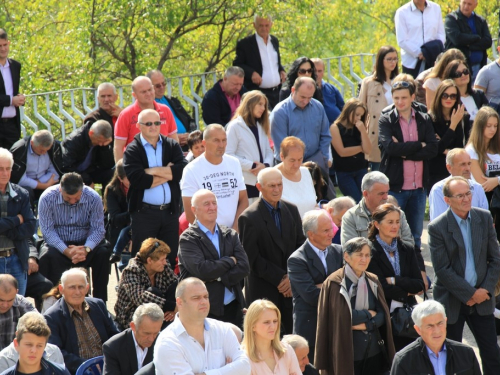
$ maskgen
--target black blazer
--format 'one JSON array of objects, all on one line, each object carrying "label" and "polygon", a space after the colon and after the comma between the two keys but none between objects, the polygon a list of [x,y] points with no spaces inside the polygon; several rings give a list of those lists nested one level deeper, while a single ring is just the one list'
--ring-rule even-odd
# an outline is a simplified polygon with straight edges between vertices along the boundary
[{"label": "black blazer", "polygon": [[[17,61],[9,58],[8,60],[10,67],[13,84],[13,95],[15,96],[19,94],[20,76],[21,68],[21,64]],[[11,97],[6,94],[4,81],[2,76],[0,73],[0,117],[4,107],[10,106],[11,101]],[[20,112],[18,107],[16,107],[16,120],[19,133],[20,131]]]},{"label": "black blazer", "polygon": [[[238,41],[236,47],[236,55],[232,66],[238,66],[243,69],[245,73],[244,84],[248,90],[258,90],[260,87],[253,83],[251,79],[253,72],[257,72],[261,77],[263,72],[262,62],[255,34],[251,35]],[[270,35],[271,42],[278,55],[278,72],[284,71],[281,61],[279,49],[279,41],[274,35]]]},{"label": "black blazer", "polygon": [[[114,336],[103,344],[104,365],[102,375],[134,375],[139,369],[132,329],[129,328],[124,331]],[[148,350],[142,366],[146,365],[152,362],[155,342]]]},{"label": "black blazer", "polygon": [[[215,123],[224,126],[231,121],[231,109],[228,101],[220,85],[221,80],[218,80],[211,89],[206,92],[201,104],[203,120],[207,125]],[[241,97],[247,90],[243,85],[239,93]]]}]

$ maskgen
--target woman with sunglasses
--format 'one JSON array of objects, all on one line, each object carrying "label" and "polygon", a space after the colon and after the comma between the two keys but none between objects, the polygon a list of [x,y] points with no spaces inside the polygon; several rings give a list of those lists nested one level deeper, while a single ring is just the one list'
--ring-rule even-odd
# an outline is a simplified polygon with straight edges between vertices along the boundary
[{"label": "woman with sunglasses", "polygon": [[446,79],[438,85],[434,99],[429,108],[429,114],[432,120],[435,134],[438,141],[438,154],[429,163],[429,184],[426,189],[428,193],[433,185],[437,182],[449,176],[449,173],[446,167],[446,155],[449,149],[464,147],[464,124],[469,122],[469,115],[465,113],[465,107],[460,101],[460,93],[458,88],[452,79]]},{"label": "woman with sunglasses", "polygon": [[[290,96],[291,90],[295,82],[298,77],[310,77],[316,82],[317,77],[314,64],[312,60],[306,57],[298,57],[292,64],[287,74],[286,80],[279,94],[279,100],[280,102],[284,100]],[[313,98],[323,102],[322,91],[316,87],[316,89]]]},{"label": "woman with sunglasses", "polygon": [[165,259],[170,252],[169,246],[163,241],[153,238],[149,238],[144,240],[135,258],[131,258],[127,266],[123,271],[122,277],[119,283],[117,293],[117,301],[115,305],[116,321],[120,324],[123,329],[127,328],[132,320],[133,315],[137,307],[142,304],[151,302],[159,305],[163,310],[165,314],[165,321],[169,322],[173,321],[177,309],[175,299],[175,291],[177,284],[177,278],[170,267],[170,263]]}]

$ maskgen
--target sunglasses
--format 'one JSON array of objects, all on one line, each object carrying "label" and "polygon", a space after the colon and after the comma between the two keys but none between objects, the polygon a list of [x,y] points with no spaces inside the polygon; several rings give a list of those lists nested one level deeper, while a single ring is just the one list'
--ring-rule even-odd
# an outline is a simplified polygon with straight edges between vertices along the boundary
[{"label": "sunglasses", "polygon": [[153,126],[153,125],[157,126],[161,126],[161,121],[155,121],[153,122],[139,122],[139,124],[149,127]]},{"label": "sunglasses", "polygon": [[410,83],[406,81],[397,81],[399,82],[395,82],[392,86],[392,88],[397,88],[401,87],[406,88],[410,88]]},{"label": "sunglasses", "polygon": [[146,256],[146,258],[150,257],[156,250],[156,249],[160,247],[160,245],[158,241],[156,241],[153,246],[149,251]]},{"label": "sunglasses", "polygon": [[162,83],[155,84],[154,87],[158,89],[159,89],[166,86],[166,82],[162,82]]},{"label": "sunglasses", "polygon": [[314,69],[299,69],[298,72],[300,74],[312,74],[313,70]]},{"label": "sunglasses", "polygon": [[398,62],[399,59],[397,58],[386,58],[383,60],[390,62]]},{"label": "sunglasses", "polygon": [[463,76],[461,75],[469,75],[469,70],[467,69],[465,69],[461,72],[457,71],[453,76],[455,78],[459,78]]},{"label": "sunglasses", "polygon": [[443,93],[441,99],[443,99],[448,100],[446,99],[456,100],[458,96],[456,95],[458,94],[451,94]]}]

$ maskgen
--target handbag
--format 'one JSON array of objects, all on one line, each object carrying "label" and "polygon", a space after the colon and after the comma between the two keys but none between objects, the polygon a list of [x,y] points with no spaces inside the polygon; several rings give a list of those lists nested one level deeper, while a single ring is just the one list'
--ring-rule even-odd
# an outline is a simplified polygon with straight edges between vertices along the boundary
[{"label": "handbag", "polygon": [[[414,323],[411,314],[412,316],[413,307],[406,303],[401,307],[395,308],[391,316],[392,329],[394,336],[412,338],[417,339],[419,336],[414,327]],[[428,299],[426,293],[424,293],[424,300]]]}]

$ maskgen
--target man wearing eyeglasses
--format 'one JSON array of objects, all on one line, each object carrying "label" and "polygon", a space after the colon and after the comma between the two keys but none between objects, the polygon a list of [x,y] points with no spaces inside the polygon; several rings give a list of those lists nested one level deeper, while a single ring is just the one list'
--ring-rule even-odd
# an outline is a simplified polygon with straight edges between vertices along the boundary
[{"label": "man wearing eyeglasses", "polygon": [[461,343],[465,321],[472,331],[478,345],[483,367],[483,375],[500,374],[500,351],[497,341],[494,316],[495,302],[494,290],[500,275],[500,254],[496,235],[491,214],[486,210],[471,207],[471,190],[469,182],[461,176],[455,176],[446,181],[443,187],[444,200],[450,208],[428,225],[429,243],[431,258],[435,273],[433,298],[444,305],[448,319],[447,338]]},{"label": "man wearing eyeglasses", "polygon": [[168,257],[173,270],[175,266],[177,253],[179,224],[178,220],[181,195],[179,183],[184,167],[188,164],[178,143],[160,133],[162,122],[158,113],[152,109],[148,109],[141,112],[138,117],[137,128],[140,132],[126,148],[123,159],[124,168],[130,183],[128,195],[129,210],[132,222],[132,258],[138,252],[143,241],[148,238],[157,238],[163,241],[169,246],[171,251]]}]

